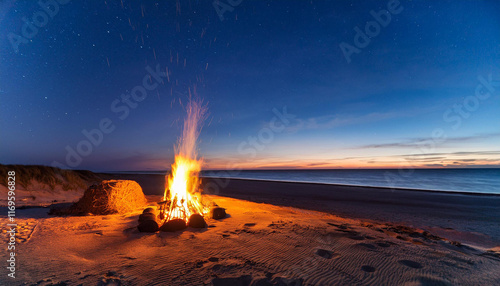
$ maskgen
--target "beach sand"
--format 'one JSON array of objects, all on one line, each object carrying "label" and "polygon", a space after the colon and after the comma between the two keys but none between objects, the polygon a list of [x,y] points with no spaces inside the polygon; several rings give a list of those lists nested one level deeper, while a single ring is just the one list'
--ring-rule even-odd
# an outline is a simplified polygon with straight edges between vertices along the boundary
[{"label": "beach sand", "polygon": [[308,183],[296,183],[237,179],[205,178],[204,183],[210,187],[206,188],[210,193],[258,202],[263,202],[276,205],[289,206],[326,212],[348,218],[354,218],[384,222],[398,223],[413,227],[424,228],[435,233],[479,247],[491,247],[500,246],[500,195],[488,194],[471,194],[452,192],[444,192],[373,187],[366,187]]},{"label": "beach sand", "polygon": [[[221,185],[216,179],[205,179],[203,184],[218,183],[217,195],[206,196],[227,210],[228,217],[221,220],[207,220],[209,227],[205,229],[189,229],[173,233],[141,233],[137,231],[137,219],[142,210],[126,215],[56,217],[47,215],[48,208],[29,208],[16,210],[16,219],[19,229],[16,252],[18,266],[15,279],[7,277],[6,269],[0,279],[0,285],[269,285],[500,285],[500,250],[498,240],[499,197],[425,192],[312,184],[284,183],[233,179]],[[163,182],[158,175],[114,175],[124,179],[135,177],[146,193],[151,204],[159,201],[160,196],[151,195],[163,189]],[[4,226],[8,222],[4,215],[0,220]],[[3,231],[2,238],[6,245],[7,234]]]}]

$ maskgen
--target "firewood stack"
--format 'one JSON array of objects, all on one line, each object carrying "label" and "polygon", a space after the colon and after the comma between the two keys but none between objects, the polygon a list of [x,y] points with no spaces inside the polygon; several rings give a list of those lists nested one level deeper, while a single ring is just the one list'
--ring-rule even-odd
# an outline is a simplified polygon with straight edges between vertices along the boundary
[{"label": "firewood stack", "polygon": [[[158,231],[173,232],[184,229],[188,227],[195,228],[204,228],[208,226],[203,216],[199,214],[192,214],[189,218],[187,223],[181,219],[172,219],[164,222],[164,206],[167,205],[163,202],[160,202],[160,212],[154,207],[147,207],[139,217],[138,222],[139,222],[138,229],[141,232],[146,232],[153,233]],[[218,206],[217,204],[213,203],[208,216],[213,219],[222,219],[226,217],[226,213],[225,209]]]}]

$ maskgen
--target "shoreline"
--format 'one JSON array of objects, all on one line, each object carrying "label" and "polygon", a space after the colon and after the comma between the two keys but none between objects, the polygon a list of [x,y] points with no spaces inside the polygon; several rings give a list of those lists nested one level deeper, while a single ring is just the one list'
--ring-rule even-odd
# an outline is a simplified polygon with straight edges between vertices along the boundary
[{"label": "shoreline", "polygon": [[[276,180],[264,179],[246,178],[224,177],[216,177],[200,176],[201,179],[216,180],[216,179],[231,180],[254,181],[277,183],[309,184],[312,185],[323,185],[339,187],[367,188],[378,189],[396,190],[401,191],[417,192],[438,193],[449,194],[453,195],[455,194],[459,195],[472,196],[487,196],[500,197],[500,194],[494,193],[470,192],[461,191],[441,190],[422,189],[398,187],[390,188],[392,187],[382,186],[354,185],[335,183],[314,182],[300,181],[292,181]],[[142,179],[143,176],[160,177],[164,177],[164,174],[146,173],[135,173],[129,172],[121,173],[118,172],[114,173],[95,173],[102,175],[116,177],[134,177]]]},{"label": "shoreline", "polygon": [[[270,171],[266,170],[202,170],[198,176],[209,178],[223,178],[305,183],[316,183],[336,185],[344,185],[361,187],[389,188],[428,191],[450,192],[466,194],[493,194],[500,195],[500,168],[469,169],[459,168],[451,169],[416,169],[412,176],[404,176],[395,169],[322,169],[307,170],[301,169],[283,170],[279,169]],[[117,171],[101,172],[111,174],[137,174],[166,175],[170,171],[129,171],[121,172]]]},{"label": "shoreline", "polygon": [[354,185],[335,183],[314,182],[300,181],[291,181],[277,180],[263,179],[247,178],[225,177],[214,177],[200,176],[200,178],[205,179],[228,179],[233,180],[254,181],[273,182],[302,184],[325,185],[343,187],[366,188],[395,190],[410,191],[436,193],[457,194],[464,195],[477,196],[475,195],[484,196],[491,196],[500,197],[500,194],[494,193],[489,193],[469,192],[461,191],[441,190],[421,189],[417,189],[398,187],[393,188],[385,186],[378,186],[358,185]]}]

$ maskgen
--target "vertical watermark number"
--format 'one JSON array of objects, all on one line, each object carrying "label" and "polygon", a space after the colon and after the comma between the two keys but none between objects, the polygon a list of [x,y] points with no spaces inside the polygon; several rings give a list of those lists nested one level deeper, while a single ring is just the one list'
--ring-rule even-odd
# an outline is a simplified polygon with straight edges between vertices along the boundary
[{"label": "vertical watermark number", "polygon": [[8,252],[7,266],[8,272],[9,270],[8,276],[15,279],[16,271],[16,233],[17,225],[15,219],[15,214],[16,210],[15,205],[15,200],[16,182],[15,171],[9,171],[7,180],[8,184],[8,222],[6,227],[10,230],[7,231],[8,237],[8,244],[7,248]]}]

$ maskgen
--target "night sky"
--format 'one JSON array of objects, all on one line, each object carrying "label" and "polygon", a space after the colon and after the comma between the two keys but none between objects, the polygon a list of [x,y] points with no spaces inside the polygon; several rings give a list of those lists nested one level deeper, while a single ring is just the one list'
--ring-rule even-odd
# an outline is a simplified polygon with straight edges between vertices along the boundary
[{"label": "night sky", "polygon": [[217,6],[211,1],[71,1],[67,3],[24,1],[0,1],[0,164],[38,164],[90,170],[167,170],[175,157],[173,147],[181,133],[188,98],[203,100],[208,105],[209,115],[200,136],[199,153],[204,159],[206,168],[376,168],[405,166],[422,167],[500,167],[500,1],[375,1],[293,1],[221,0]]}]

